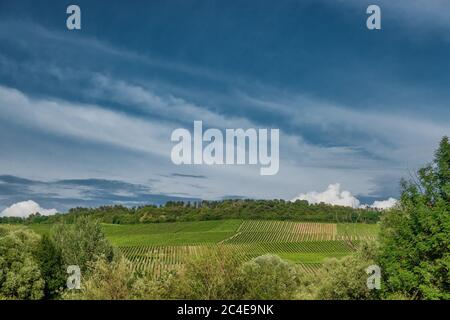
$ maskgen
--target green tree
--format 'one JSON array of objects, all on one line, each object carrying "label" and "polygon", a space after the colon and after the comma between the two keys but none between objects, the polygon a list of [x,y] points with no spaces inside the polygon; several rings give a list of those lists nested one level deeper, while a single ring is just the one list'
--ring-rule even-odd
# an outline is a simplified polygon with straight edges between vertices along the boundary
[{"label": "green tree", "polygon": [[107,261],[112,261],[114,257],[115,252],[112,246],[105,237],[103,232],[99,223],[87,217],[79,217],[71,224],[62,223],[54,226],[51,233],[53,242],[57,248],[61,253],[65,268],[69,265],[78,265],[83,273],[88,272],[91,264],[97,260],[100,256],[104,257]]},{"label": "green tree", "polygon": [[385,214],[382,219],[381,226],[381,247],[379,259],[387,295],[398,294],[418,299],[450,299],[450,185],[450,147],[448,138],[444,137],[441,141],[432,163],[418,170],[417,175],[412,181],[402,181],[402,193],[399,207]]},{"label": "green tree", "polygon": [[8,227],[0,227],[0,297],[7,299],[41,299],[44,295],[44,284],[38,264],[34,257],[34,253],[39,241],[39,236],[33,232],[24,228]]},{"label": "green tree", "polygon": [[44,292],[46,298],[56,298],[65,286],[67,276],[65,272],[64,264],[61,250],[57,248],[50,237],[46,234],[42,236],[42,237],[37,248],[35,255],[39,265],[45,283]]}]

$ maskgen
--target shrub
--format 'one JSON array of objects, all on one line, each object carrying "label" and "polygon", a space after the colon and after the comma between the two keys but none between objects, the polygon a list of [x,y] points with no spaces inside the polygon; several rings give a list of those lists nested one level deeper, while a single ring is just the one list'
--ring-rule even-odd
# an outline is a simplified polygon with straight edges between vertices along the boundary
[{"label": "shrub", "polygon": [[219,299],[234,299],[238,298],[240,264],[236,257],[236,253],[232,250],[220,246],[217,251],[213,250],[208,250],[198,257],[194,257],[188,261],[184,267],[175,275],[166,279],[167,283],[163,287],[170,288],[173,292],[163,292],[162,295],[168,298],[177,299],[198,299],[202,300]]},{"label": "shrub", "polygon": [[89,263],[89,275],[82,278],[80,290],[69,290],[64,293],[63,297],[66,299],[89,300],[119,300],[132,299],[137,293],[134,288],[136,281],[130,264],[125,258],[121,257],[112,261],[108,261],[104,255]]},{"label": "shrub", "polygon": [[379,290],[369,290],[367,283],[368,275],[366,272],[367,267],[375,264],[374,259],[377,253],[377,246],[373,243],[364,243],[359,247],[357,252],[351,255],[338,259],[333,258],[325,261],[322,269],[317,276],[317,286],[316,299],[341,300],[360,300],[375,299],[379,297]]},{"label": "shrub", "polygon": [[22,228],[16,228],[0,227],[0,297],[3,299],[41,299],[44,295],[44,284],[38,264],[33,254],[39,242],[39,236],[33,232]]},{"label": "shrub", "polygon": [[296,269],[276,255],[271,255],[267,254],[256,258],[246,263],[241,267],[240,278],[242,289],[242,297],[239,298],[260,300],[267,299],[291,299],[295,294],[298,288],[298,281]]},{"label": "shrub", "polygon": [[80,217],[71,224],[64,223],[55,225],[52,230],[52,239],[56,247],[61,253],[65,267],[69,265],[78,265],[83,273],[88,272],[91,265],[101,256],[108,261],[112,261],[114,257],[115,253],[113,248],[104,235],[99,223],[86,217]]}]

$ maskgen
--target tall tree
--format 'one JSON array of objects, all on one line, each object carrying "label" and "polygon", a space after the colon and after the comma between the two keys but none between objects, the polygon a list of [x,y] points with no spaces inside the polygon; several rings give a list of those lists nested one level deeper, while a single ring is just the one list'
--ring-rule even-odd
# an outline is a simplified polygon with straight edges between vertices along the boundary
[{"label": "tall tree", "polygon": [[44,293],[46,298],[56,298],[65,286],[67,276],[65,272],[61,249],[57,248],[50,237],[46,234],[42,236],[35,254],[41,271],[42,276],[45,282]]},{"label": "tall tree", "polygon": [[383,285],[387,294],[399,293],[416,299],[450,299],[450,170],[450,146],[448,138],[444,137],[441,141],[432,163],[418,170],[416,177],[410,181],[402,181],[402,193],[399,207],[384,215],[381,225],[381,246],[379,259],[384,277]]}]

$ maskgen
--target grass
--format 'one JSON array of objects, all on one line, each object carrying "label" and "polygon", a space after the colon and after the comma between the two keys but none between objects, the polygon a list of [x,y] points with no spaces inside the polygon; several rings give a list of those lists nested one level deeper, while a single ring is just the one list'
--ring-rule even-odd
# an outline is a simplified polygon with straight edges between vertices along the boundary
[{"label": "grass", "polygon": [[350,236],[371,237],[375,237],[378,235],[379,229],[379,224],[349,223],[343,223],[341,224],[337,224],[337,234],[341,236]]},{"label": "grass", "polygon": [[47,234],[49,234],[51,229],[53,225],[49,224],[31,224],[33,225],[28,225],[28,227],[38,234],[42,235]]},{"label": "grass", "polygon": [[[102,224],[102,228],[107,238],[116,246],[169,245],[180,245],[210,243],[217,243],[228,238],[234,234],[243,221],[237,220],[215,220],[213,221],[205,221],[185,222],[163,223],[141,224],[120,225],[116,224]],[[50,232],[52,225],[46,224],[35,224],[28,226],[35,232],[42,235]]]},{"label": "grass", "polygon": [[234,234],[242,222],[239,220],[216,220],[214,221],[180,222],[170,223],[143,224],[125,225],[116,225],[106,224],[102,225],[104,232],[107,237],[114,245],[124,247],[124,246],[179,245],[186,245],[210,243],[217,243],[228,238]]}]

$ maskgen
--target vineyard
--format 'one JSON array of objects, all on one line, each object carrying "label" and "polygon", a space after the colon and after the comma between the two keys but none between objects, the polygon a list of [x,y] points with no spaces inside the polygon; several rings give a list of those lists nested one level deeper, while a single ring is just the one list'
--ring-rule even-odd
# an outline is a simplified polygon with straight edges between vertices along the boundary
[{"label": "vineyard", "polygon": [[[137,237],[136,233],[131,233],[134,226],[106,226],[105,232],[112,242],[117,244],[124,255],[133,264],[134,270],[159,274],[163,271],[178,268],[184,264],[187,259],[201,254],[206,250],[217,250],[219,246],[233,250],[237,259],[244,262],[261,255],[269,253],[278,255],[284,259],[295,263],[303,270],[308,273],[317,272],[324,260],[333,257],[340,258],[352,252],[356,243],[361,240],[375,238],[377,231],[377,225],[341,225],[326,223],[305,223],[281,221],[266,221],[250,220],[246,221],[230,220],[219,221],[197,222],[169,224],[155,224],[150,227],[140,226],[135,227],[142,237],[133,243],[133,239]],[[134,236],[123,241],[125,232]],[[144,234],[151,228],[151,235]],[[165,237],[166,244],[161,243]]]},{"label": "vineyard", "polygon": [[[200,245],[196,246],[152,246],[130,247],[122,247],[121,250],[131,263],[136,271],[143,272],[149,272],[157,275],[164,271],[175,269],[183,265],[186,259],[191,257],[200,255],[204,250],[213,249],[217,249],[219,245]],[[230,248],[236,253],[236,257],[239,261],[244,262],[261,255],[269,253],[278,253],[283,259],[283,252],[278,252],[276,247],[271,250],[269,246],[247,245],[222,245]],[[317,271],[321,264],[319,263],[298,263],[302,270],[309,273]],[[351,252],[348,247],[341,252],[342,256]],[[300,246],[290,248],[294,254],[296,250],[302,250]],[[311,246],[305,249],[310,252],[316,250]],[[328,248],[325,250],[329,253],[333,253],[333,249]]]}]

